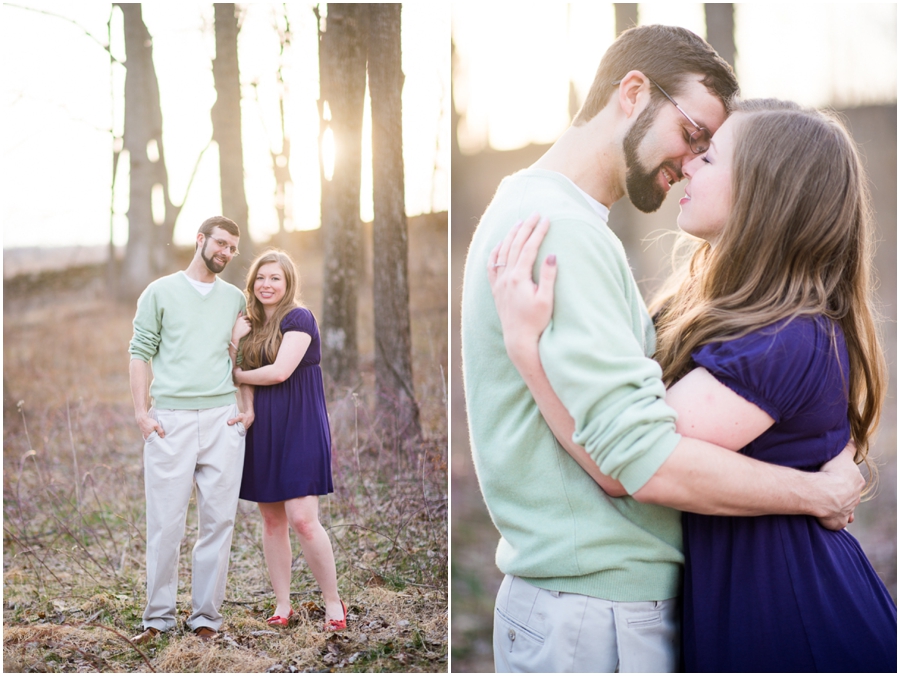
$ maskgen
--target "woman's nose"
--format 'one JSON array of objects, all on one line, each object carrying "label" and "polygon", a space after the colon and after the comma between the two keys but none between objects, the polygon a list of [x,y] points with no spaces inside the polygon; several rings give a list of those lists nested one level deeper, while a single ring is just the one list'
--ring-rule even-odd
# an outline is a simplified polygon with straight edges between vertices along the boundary
[{"label": "woman's nose", "polygon": [[682,165],[682,171],[683,175],[689,179],[693,177],[694,171],[696,167],[696,163],[702,161],[700,156],[694,156],[691,160],[687,162]]}]

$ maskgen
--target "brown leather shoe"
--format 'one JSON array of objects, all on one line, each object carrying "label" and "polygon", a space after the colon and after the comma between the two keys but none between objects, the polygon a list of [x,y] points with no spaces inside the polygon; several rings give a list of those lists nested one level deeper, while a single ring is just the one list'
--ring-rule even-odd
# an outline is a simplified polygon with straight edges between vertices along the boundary
[{"label": "brown leather shoe", "polygon": [[205,626],[201,626],[194,630],[195,635],[199,637],[203,641],[209,641],[214,639],[218,637],[218,633],[213,629]]},{"label": "brown leather shoe", "polygon": [[142,632],[131,638],[132,643],[140,645],[145,644],[157,638],[161,632],[157,629],[153,627],[148,627]]}]

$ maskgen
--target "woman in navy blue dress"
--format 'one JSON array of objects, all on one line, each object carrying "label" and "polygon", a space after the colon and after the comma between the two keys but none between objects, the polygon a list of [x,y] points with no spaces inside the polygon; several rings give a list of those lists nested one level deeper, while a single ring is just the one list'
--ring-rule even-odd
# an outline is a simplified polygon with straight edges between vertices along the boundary
[{"label": "woman in navy blue dress", "polygon": [[[814,472],[853,441],[857,463],[864,463],[887,389],[886,370],[872,312],[871,227],[866,182],[855,144],[843,125],[831,116],[781,101],[744,101],[716,133],[707,152],[681,166],[688,180],[677,225],[699,241],[690,260],[653,305],[657,330],[656,354],[668,389],[666,400],[678,413],[676,431],[767,462]],[[856,540],[845,530],[828,530],[809,515],[729,517],[683,513],[685,568],[683,627],[683,663],[688,672],[896,672],[897,644],[896,606]],[[489,266],[502,259],[506,265],[488,269],[505,330],[523,331],[523,326],[546,326],[551,312],[537,303],[533,285],[501,285],[497,280],[518,265],[530,276],[538,247],[520,248],[529,233],[520,228],[493,252]],[[537,349],[510,355],[538,402],[556,436],[570,453],[572,425],[535,357]],[[541,280],[552,285],[554,265],[545,261]]]},{"label": "woman in navy blue dress", "polygon": [[234,370],[235,382],[254,386],[255,422],[248,430],[240,498],[257,502],[264,522],[263,537],[264,555],[276,599],[275,613],[267,620],[270,625],[286,626],[294,612],[289,604],[292,555],[289,532],[291,526],[298,535],[305,558],[322,591],[325,604],[326,632],[346,629],[346,608],[338,593],[334,555],[328,535],[318,520],[318,496],[333,492],[331,468],[331,439],[320,362],[321,351],[318,327],[311,312],[298,304],[299,281],[293,261],[283,251],[271,250],[260,255],[251,265],[246,284],[247,315],[237,319],[232,337],[234,346],[240,342],[239,366]]}]

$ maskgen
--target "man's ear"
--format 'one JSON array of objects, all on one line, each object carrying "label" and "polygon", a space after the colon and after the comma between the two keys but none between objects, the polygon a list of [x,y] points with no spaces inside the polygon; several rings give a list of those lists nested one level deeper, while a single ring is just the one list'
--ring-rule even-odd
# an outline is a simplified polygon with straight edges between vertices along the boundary
[{"label": "man's ear", "polygon": [[617,99],[620,108],[628,119],[641,113],[650,101],[650,81],[641,71],[631,70],[619,81]]}]

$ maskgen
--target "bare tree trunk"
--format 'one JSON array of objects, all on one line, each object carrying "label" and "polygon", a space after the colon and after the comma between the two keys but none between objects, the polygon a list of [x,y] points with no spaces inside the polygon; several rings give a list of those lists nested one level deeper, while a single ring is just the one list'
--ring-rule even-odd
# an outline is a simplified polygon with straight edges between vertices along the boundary
[{"label": "bare tree trunk", "polygon": [[[115,192],[118,164],[124,144],[124,138],[116,136],[115,123],[115,114],[114,97],[110,98],[111,107],[110,128],[112,139],[112,168],[110,198],[108,257],[107,256],[106,277],[107,289],[111,292],[119,288],[117,277],[117,271],[114,236],[115,214]],[[112,26],[114,10],[114,6],[111,6],[107,24],[107,45],[112,45]],[[116,61],[112,54],[111,50],[108,49],[110,64],[110,92],[114,91],[114,69]]]},{"label": "bare tree trunk", "polygon": [[627,29],[637,26],[639,20],[637,3],[614,3],[615,13],[615,17],[616,27],[615,25],[616,36],[618,36]]},{"label": "bare tree trunk", "polygon": [[366,4],[328,3],[326,29],[319,32],[320,92],[319,108],[322,132],[331,127],[336,150],[333,175],[330,181],[322,174],[321,226],[324,243],[323,305],[322,330],[323,349],[322,366],[334,385],[351,389],[358,382],[357,290],[361,264],[360,188],[362,124],[366,77],[366,25],[368,13]]},{"label": "bare tree trunk", "polygon": [[[579,99],[574,80],[570,75],[568,91],[568,108],[569,124],[573,121],[577,115],[581,107],[582,103]],[[566,27],[567,33],[567,41],[572,31],[572,4],[566,4],[567,12]]]},{"label": "bare tree trunk", "polygon": [[230,263],[222,274],[225,279],[243,288],[246,271],[255,254],[253,242],[250,236],[248,221],[248,208],[244,186],[241,117],[241,96],[237,49],[238,24],[235,3],[215,3],[215,22],[216,56],[213,62],[213,74],[217,97],[212,109],[213,138],[219,147],[219,158],[222,214],[236,222],[241,229],[240,248],[241,256]]},{"label": "bare tree trunk", "polygon": [[[170,241],[172,234],[163,232],[164,221],[155,224],[152,211],[152,194],[155,186],[161,185],[166,191],[168,182],[162,151],[162,119],[158,83],[152,59],[152,39],[143,21],[140,3],[117,3],[123,12],[126,58],[124,148],[128,150],[130,163],[130,197],[128,213],[129,233],[119,292],[126,297],[135,297],[164,268],[167,260],[166,241]],[[148,153],[150,146],[156,146],[159,155],[154,161]]]},{"label": "bare tree trunk", "polygon": [[278,217],[278,230],[275,236],[275,240],[280,248],[285,248],[287,242],[285,225],[287,217],[293,213],[292,194],[292,188],[293,184],[290,169],[291,142],[285,122],[285,101],[287,97],[287,86],[284,76],[284,65],[286,58],[286,52],[291,45],[292,37],[291,27],[286,4],[283,8],[284,29],[278,28],[280,46],[279,65],[276,73],[279,85],[279,101],[280,125],[282,144],[280,152],[270,151],[276,185],[274,201]]},{"label": "bare tree trunk", "polygon": [[[621,241],[626,251],[630,252],[638,250],[640,236],[638,224],[642,216],[628,199],[618,201],[612,205],[609,220],[609,226]],[[639,24],[638,4],[632,3],[615,3],[615,29],[617,37],[626,30]]]},{"label": "bare tree trunk", "polygon": [[707,30],[707,40],[723,59],[735,68],[736,49],[734,35],[734,5],[730,3],[705,3],[704,7]]},{"label": "bare tree trunk", "polygon": [[401,440],[420,436],[419,412],[414,393],[412,370],[409,302],[407,220],[405,215],[401,99],[404,78],[401,67],[401,4],[378,3],[370,5],[369,74],[372,106],[374,215],[373,234],[373,289],[375,336],[376,417],[391,440]]},{"label": "bare tree trunk", "polygon": [[[458,128],[461,118],[455,104],[454,87],[454,81],[451,76],[451,166],[456,159],[461,156],[461,154],[458,137]],[[455,44],[451,38],[451,73],[455,68]]]}]

